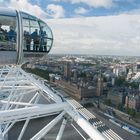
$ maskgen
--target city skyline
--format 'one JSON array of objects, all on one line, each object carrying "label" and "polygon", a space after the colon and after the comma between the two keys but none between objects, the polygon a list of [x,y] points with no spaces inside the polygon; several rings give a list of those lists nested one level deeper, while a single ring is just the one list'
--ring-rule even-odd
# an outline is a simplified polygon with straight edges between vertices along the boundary
[{"label": "city skyline", "polygon": [[44,1],[34,0],[36,1],[30,0],[9,0],[3,1],[5,0],[0,0],[0,6],[6,6],[18,9],[35,15],[39,17],[44,19],[49,25],[52,28],[54,36],[54,45],[52,49],[51,53],[56,54],[54,53],[63,54],[86,54],[109,55],[122,55],[135,56],[139,56],[140,46],[140,35],[139,31],[140,27],[140,2],[137,0],[99,0],[98,2],[93,0],[52,0]]}]

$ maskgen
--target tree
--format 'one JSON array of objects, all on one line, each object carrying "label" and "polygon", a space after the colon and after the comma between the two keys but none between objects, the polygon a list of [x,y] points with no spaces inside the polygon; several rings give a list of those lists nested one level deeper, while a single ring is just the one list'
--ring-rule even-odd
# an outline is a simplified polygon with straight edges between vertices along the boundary
[{"label": "tree", "polygon": [[49,72],[46,70],[39,69],[35,68],[35,69],[26,68],[26,71],[32,73],[41,77],[45,79],[49,80]]},{"label": "tree", "polygon": [[111,104],[111,99],[107,99],[103,102],[107,105],[110,106]]},{"label": "tree", "polygon": [[121,104],[120,103],[117,107],[118,109],[122,111],[123,109],[123,105]]},{"label": "tree", "polygon": [[116,79],[115,84],[118,86],[124,85],[125,83],[125,77],[120,77]]},{"label": "tree", "polygon": [[136,110],[135,109],[127,108],[127,112],[131,117],[135,117],[136,115]]}]

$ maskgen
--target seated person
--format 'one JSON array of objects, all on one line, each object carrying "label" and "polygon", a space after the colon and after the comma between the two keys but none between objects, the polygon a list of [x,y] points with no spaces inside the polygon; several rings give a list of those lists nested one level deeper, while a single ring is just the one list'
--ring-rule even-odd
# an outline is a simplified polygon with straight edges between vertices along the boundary
[{"label": "seated person", "polygon": [[2,24],[0,22],[0,31],[3,33],[5,33],[4,29],[2,29]]},{"label": "seated person", "polygon": [[7,32],[8,40],[14,42],[16,41],[16,32],[15,32],[13,27],[11,26],[10,25],[10,29],[8,33]]},{"label": "seated person", "polygon": [[5,37],[2,31],[0,31],[0,41],[4,41]]},{"label": "seated person", "polygon": [[8,33],[6,29],[3,31],[5,31],[4,36],[5,34],[5,40],[8,41]]},{"label": "seated person", "polygon": [[2,29],[2,24],[0,22],[0,41],[4,41],[5,39],[5,33],[6,33],[4,29]]}]

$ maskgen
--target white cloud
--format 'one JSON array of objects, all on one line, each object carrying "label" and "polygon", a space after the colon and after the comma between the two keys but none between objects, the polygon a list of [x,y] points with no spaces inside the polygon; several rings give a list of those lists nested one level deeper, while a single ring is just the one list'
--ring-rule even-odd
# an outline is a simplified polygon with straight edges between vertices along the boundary
[{"label": "white cloud", "polygon": [[44,18],[46,15],[46,13],[41,9],[42,8],[37,5],[32,5],[31,2],[30,4],[28,0],[11,0],[10,5],[9,3],[9,7],[15,8],[29,13],[34,15],[38,17]]},{"label": "white cloud", "polygon": [[5,7],[8,2],[7,0],[0,0],[0,7]]},{"label": "white cloud", "polygon": [[76,8],[74,12],[77,14],[84,14],[88,12],[88,10],[82,7],[78,7],[77,10]]},{"label": "white cloud", "polygon": [[49,4],[47,7],[47,12],[51,17],[56,18],[64,17],[65,15],[65,11],[62,6],[53,4]]},{"label": "white cloud", "polygon": [[127,55],[139,55],[140,49],[140,25],[139,23],[140,19],[140,15],[134,15],[122,14],[120,15],[109,16],[99,17],[85,18],[63,19],[53,19],[48,21],[49,24],[54,34],[54,46],[51,52],[52,53],[69,53],[100,54],[106,54]]},{"label": "white cloud", "polygon": [[113,0],[52,0],[55,1],[63,1],[68,2],[68,1],[72,3],[72,4],[81,3],[87,4],[88,6],[95,7],[95,8],[102,7],[109,8],[113,6]]}]

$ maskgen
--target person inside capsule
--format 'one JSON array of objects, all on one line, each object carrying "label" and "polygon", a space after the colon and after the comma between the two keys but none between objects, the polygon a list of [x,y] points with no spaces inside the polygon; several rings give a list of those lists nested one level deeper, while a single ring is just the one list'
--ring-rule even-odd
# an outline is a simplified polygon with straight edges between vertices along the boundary
[{"label": "person inside capsule", "polygon": [[40,38],[38,34],[38,30],[36,28],[35,30],[31,35],[31,37],[33,40],[34,45],[33,43],[33,49],[34,51],[38,51],[39,50]]},{"label": "person inside capsule", "polygon": [[39,50],[39,51],[44,52],[48,51],[47,50],[47,37],[46,30],[45,32],[42,25],[40,28],[39,34],[40,36],[40,45],[41,43]]},{"label": "person inside capsule", "polygon": [[28,33],[30,32],[24,31],[24,39],[25,43],[24,41],[26,48],[26,50],[29,51],[31,50],[31,43],[32,39],[30,34]]},{"label": "person inside capsule", "polygon": [[17,35],[15,30],[16,28],[16,19],[15,17],[5,16],[0,16],[0,50],[5,51],[17,50],[16,49],[16,37]]},{"label": "person inside capsule", "polygon": [[4,35],[5,33],[4,29],[2,29],[2,24],[0,22],[0,41],[4,41],[5,37]]},{"label": "person inside capsule", "polygon": [[14,30],[13,26],[10,26],[10,29],[7,34],[8,38],[9,41],[14,42],[16,41],[16,32]]}]

